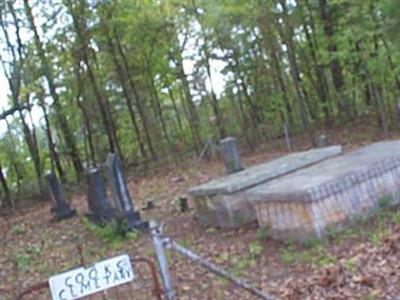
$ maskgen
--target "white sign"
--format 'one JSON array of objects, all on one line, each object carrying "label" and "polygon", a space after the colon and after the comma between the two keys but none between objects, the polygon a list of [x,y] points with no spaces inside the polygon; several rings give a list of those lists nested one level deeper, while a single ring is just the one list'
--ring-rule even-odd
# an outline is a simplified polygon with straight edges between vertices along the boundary
[{"label": "white sign", "polygon": [[50,288],[53,300],[69,300],[78,299],[86,296],[92,294],[132,281],[134,277],[133,269],[128,255],[122,255],[96,263],[93,267],[88,268],[83,268],[83,267],[60,274],[54,276],[49,279]]}]

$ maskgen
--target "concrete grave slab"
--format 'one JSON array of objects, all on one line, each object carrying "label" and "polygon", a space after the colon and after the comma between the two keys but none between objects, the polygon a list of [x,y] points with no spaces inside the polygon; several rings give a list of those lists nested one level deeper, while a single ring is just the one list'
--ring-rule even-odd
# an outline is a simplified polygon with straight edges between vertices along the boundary
[{"label": "concrete grave slab", "polygon": [[332,146],[323,148],[290,154],[285,156],[244,170],[212,181],[189,190],[189,194],[193,197],[200,221],[207,225],[222,227],[237,227],[256,220],[256,213],[245,192],[246,190],[266,182],[305,167],[340,154],[342,150],[340,146]]},{"label": "concrete grave slab", "polygon": [[368,216],[379,204],[382,199],[396,205],[400,200],[400,141],[387,141],[373,144],[338,157],[332,158],[271,181],[266,182],[245,191],[245,196],[254,206],[260,226],[267,226],[275,238],[285,239],[286,238],[301,239],[310,235],[323,236],[326,228],[331,226],[342,227],[357,216]]}]

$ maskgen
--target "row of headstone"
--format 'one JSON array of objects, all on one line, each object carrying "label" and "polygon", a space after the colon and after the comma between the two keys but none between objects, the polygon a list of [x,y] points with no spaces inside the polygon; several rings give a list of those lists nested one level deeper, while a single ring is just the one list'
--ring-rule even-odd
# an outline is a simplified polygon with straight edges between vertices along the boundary
[{"label": "row of headstone", "polygon": [[[114,153],[110,153],[107,158],[105,166],[107,171],[107,176],[112,195],[112,202],[109,201],[104,180],[100,170],[97,168],[91,168],[86,172],[87,190],[87,198],[89,211],[87,215],[90,220],[97,224],[104,224],[115,218],[122,220],[125,224],[127,230],[137,229],[141,230],[147,228],[147,222],[142,221],[139,212],[135,211],[133,203],[129,193],[121,162],[118,156]],[[56,220],[62,220],[76,215],[76,210],[72,209],[66,200],[62,185],[60,185],[55,174],[49,172],[46,176],[49,184],[52,197],[53,205],[52,211]]]}]

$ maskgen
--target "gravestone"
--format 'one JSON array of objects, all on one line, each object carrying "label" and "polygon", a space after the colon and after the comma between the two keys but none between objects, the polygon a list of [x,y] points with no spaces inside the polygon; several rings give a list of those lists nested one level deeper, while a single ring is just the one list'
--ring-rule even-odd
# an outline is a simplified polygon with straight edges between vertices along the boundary
[{"label": "gravestone", "polygon": [[237,146],[236,142],[236,138],[232,137],[228,137],[220,141],[220,147],[226,170],[227,174],[232,174],[240,171],[244,169],[241,163],[240,155]]},{"label": "gravestone", "polygon": [[72,217],[76,214],[76,209],[71,209],[70,205],[66,201],[64,192],[63,188],[59,183],[57,178],[55,174],[49,171],[46,175],[47,180],[49,184],[51,196],[53,204],[52,211],[55,215],[55,219],[58,220],[66,219]]},{"label": "gravestone", "polygon": [[123,173],[121,161],[117,155],[113,153],[109,153],[106,162],[106,167],[107,171],[108,179],[111,189],[113,197],[113,202],[119,217],[123,219],[127,222],[127,230],[136,229],[143,229],[147,228],[147,222],[141,221],[140,215],[138,211],[135,211],[133,203],[129,193],[125,177]]},{"label": "gravestone", "polygon": [[109,203],[104,182],[103,178],[99,169],[95,168],[92,168],[88,170],[86,175],[87,179],[88,188],[87,193],[88,206],[90,211],[87,215],[89,219],[93,222],[101,225],[109,221],[115,217],[115,211]]},{"label": "gravestone", "polygon": [[318,137],[317,146],[319,148],[327,147],[328,145],[328,139],[326,135],[324,134],[323,134]]}]

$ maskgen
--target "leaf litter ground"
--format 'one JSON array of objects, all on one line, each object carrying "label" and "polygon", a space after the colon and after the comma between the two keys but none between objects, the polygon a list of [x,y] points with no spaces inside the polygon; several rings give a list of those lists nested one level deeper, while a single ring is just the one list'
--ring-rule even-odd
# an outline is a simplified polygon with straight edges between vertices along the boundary
[{"label": "leaf litter ground", "polygon": [[[400,294],[400,209],[382,210],[372,219],[362,220],[340,233],[330,232],[324,241],[310,240],[302,244],[286,243],[271,240],[266,229],[258,229],[256,224],[237,230],[225,230],[203,227],[197,221],[193,209],[186,213],[179,213],[177,199],[191,187],[222,175],[223,168],[220,162],[211,161],[198,164],[186,164],[156,174],[129,181],[129,188],[138,208],[145,208],[148,198],[154,199],[156,207],[148,211],[142,211],[143,218],[161,221],[165,223],[165,233],[188,248],[250,282],[255,286],[281,299],[396,299]],[[117,239],[107,235],[99,236],[83,217],[87,210],[85,194],[72,198],[72,205],[78,210],[79,216],[62,222],[51,222],[50,203],[41,203],[0,217],[0,299],[12,299],[16,293],[33,284],[45,280],[50,276],[80,265],[76,247],[81,244],[86,264],[122,253],[150,258],[154,257],[150,238],[146,234]],[[174,286],[180,299],[255,299],[247,293],[236,288],[228,282],[192,264],[182,257],[169,253],[168,257]],[[244,157],[245,165],[252,165],[285,154],[280,146],[275,151],[259,149],[256,154]],[[346,150],[371,142],[363,138],[344,145]],[[306,145],[295,150],[304,150]]]}]

